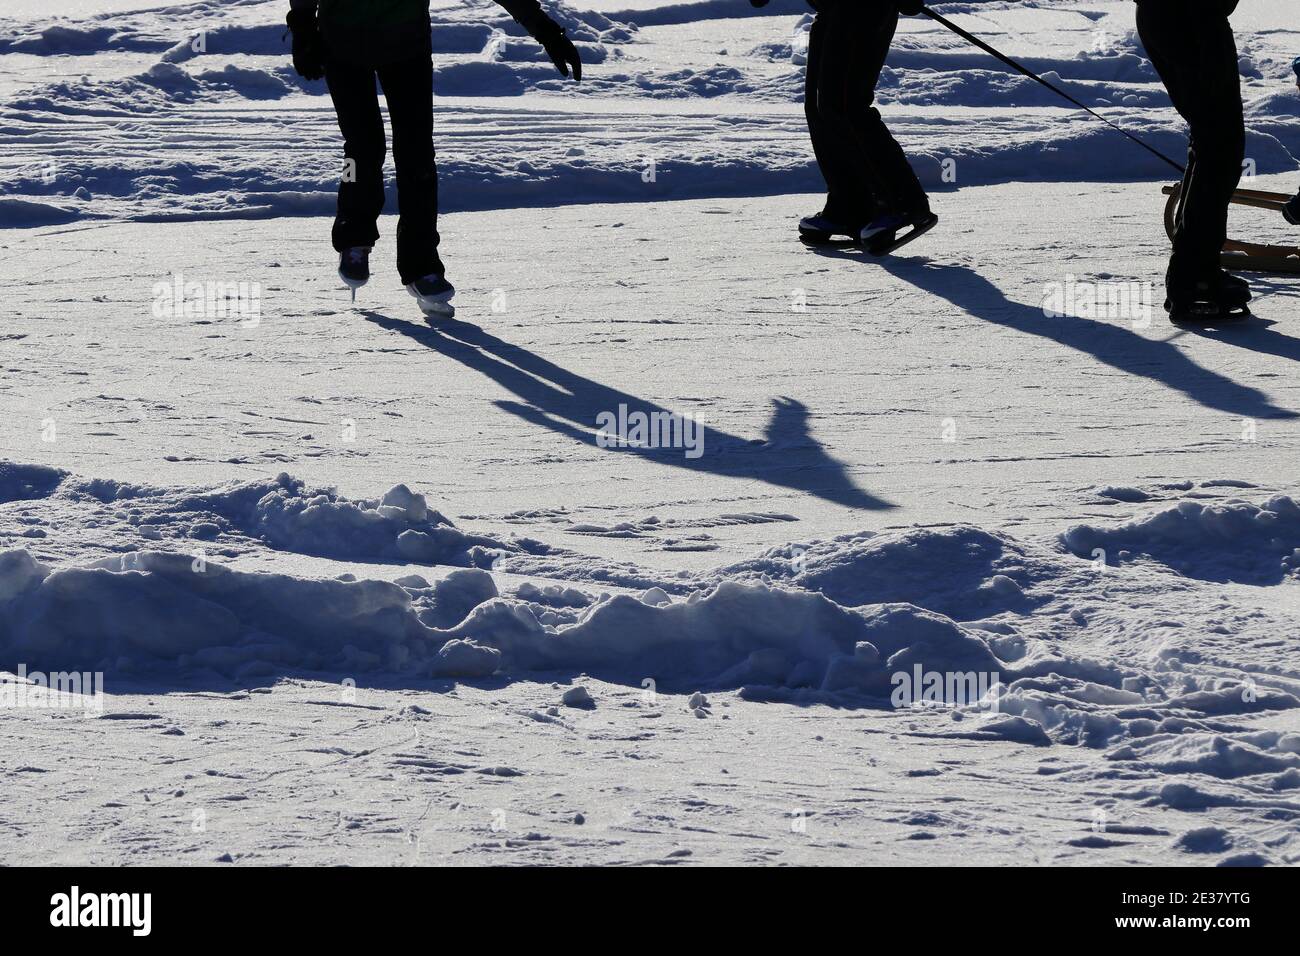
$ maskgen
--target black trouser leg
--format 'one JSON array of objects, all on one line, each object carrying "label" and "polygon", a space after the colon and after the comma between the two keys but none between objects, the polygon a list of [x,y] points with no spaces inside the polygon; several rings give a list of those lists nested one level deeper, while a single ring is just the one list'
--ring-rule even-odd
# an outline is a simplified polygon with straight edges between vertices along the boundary
[{"label": "black trouser leg", "polygon": [[445,271],[437,251],[440,239],[437,229],[438,200],[437,175],[433,142],[432,69],[429,53],[424,53],[380,68],[378,73],[389,111],[400,215],[397,231],[397,264],[402,283],[409,284],[424,276]]},{"label": "black trouser leg", "polygon": [[892,3],[842,0],[821,5],[810,42],[806,104],[815,150],[833,202],[839,197],[869,215],[880,208],[902,211],[928,206],[928,199],[906,157],[873,105],[875,88],[897,28],[898,10]]},{"label": "black trouser leg", "polygon": [[823,116],[820,101],[820,89],[834,87],[841,66],[833,58],[828,62],[826,55],[829,28],[824,15],[817,15],[810,30],[805,83],[805,113],[814,153],[828,191],[825,211],[832,219],[849,224],[869,222],[873,218],[875,199],[866,179],[867,171],[854,141],[845,135],[841,125]]},{"label": "black trouser leg", "polygon": [[1174,0],[1142,0],[1138,7],[1137,25],[1148,56],[1164,82],[1175,107],[1188,123],[1190,135],[1188,164],[1175,231],[1169,274],[1170,285],[1191,282],[1216,270],[1227,235],[1228,208],[1241,177],[1245,140],[1237,51],[1232,28],[1220,5]]},{"label": "black trouser leg", "polygon": [[327,63],[326,79],[344,141],[345,166],[338,190],[337,212],[332,231],[333,246],[337,252],[353,246],[373,246],[378,238],[377,221],[384,205],[383,167],[385,156],[384,128],[376,91],[374,69],[336,60]]}]

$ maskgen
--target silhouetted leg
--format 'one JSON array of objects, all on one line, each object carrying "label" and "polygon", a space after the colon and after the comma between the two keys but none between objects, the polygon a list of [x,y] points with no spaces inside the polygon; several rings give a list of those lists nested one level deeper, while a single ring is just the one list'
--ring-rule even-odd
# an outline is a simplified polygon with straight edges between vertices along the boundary
[{"label": "silhouetted leg", "polygon": [[862,83],[868,92],[861,119],[855,123],[863,142],[863,154],[872,172],[873,181],[881,204],[892,211],[928,208],[928,198],[902,148],[887,128],[879,111],[873,106],[875,89],[892,44],[898,21],[898,11],[889,3],[866,5],[865,14],[868,20],[864,28],[868,42],[860,62],[863,72]]},{"label": "silhouetted leg", "polygon": [[1236,43],[1227,16],[1214,13],[1215,4],[1190,5],[1181,0],[1143,0],[1138,9],[1138,28],[1150,59],[1161,77],[1177,110],[1190,125],[1189,162],[1175,233],[1170,268],[1170,282],[1192,279],[1218,270],[1220,253],[1226,240],[1229,203],[1240,181],[1245,149],[1245,138]]},{"label": "silhouetted leg", "polygon": [[433,133],[431,60],[427,52],[389,66],[381,67],[379,73],[390,117],[400,216],[397,232],[397,263],[402,282],[409,285],[424,276],[445,271],[437,251],[440,239],[437,229],[438,199]]},{"label": "silhouetted leg", "polygon": [[332,59],[327,64],[326,79],[344,141],[344,154],[347,162],[339,185],[337,211],[332,233],[333,246],[337,252],[353,246],[373,246],[378,238],[377,221],[384,204],[383,166],[385,157],[384,127],[375,86],[375,72],[370,68]]},{"label": "silhouetted leg", "polygon": [[836,131],[838,139],[851,148],[860,190],[872,196],[872,206],[894,211],[928,208],[928,200],[900,145],[893,137],[873,104],[874,93],[899,20],[897,8],[889,2],[848,2],[828,7],[818,18],[824,18],[827,34],[823,49],[823,60],[833,66],[822,69],[817,104],[821,120]]},{"label": "silhouetted leg", "polygon": [[823,99],[839,95],[846,84],[845,68],[854,57],[845,55],[843,42],[831,43],[828,36],[834,29],[825,14],[818,14],[810,31],[805,84],[805,111],[811,140],[819,168],[827,185],[828,195],[825,211],[831,219],[846,223],[865,223],[871,219],[875,203],[867,182],[857,140],[834,118],[832,110],[823,108]]}]

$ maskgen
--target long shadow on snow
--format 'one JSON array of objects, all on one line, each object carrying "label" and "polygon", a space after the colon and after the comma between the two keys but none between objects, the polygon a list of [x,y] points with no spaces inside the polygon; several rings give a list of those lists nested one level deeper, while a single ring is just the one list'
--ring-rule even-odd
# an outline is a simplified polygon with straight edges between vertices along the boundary
[{"label": "long shadow on snow", "polygon": [[[475,325],[452,320],[440,321],[436,328],[414,324],[367,310],[366,319],[387,330],[398,332],[484,375],[518,396],[524,402],[497,401],[496,406],[526,421],[591,446],[598,447],[594,430],[599,412],[617,412],[620,405],[649,414],[668,412],[662,406],[584,377],[559,366],[527,350],[503,341]],[[807,406],[790,398],[774,400],[774,409],[762,442],[755,442],[703,425],[703,455],[688,460],[680,449],[667,450],[630,447],[604,449],[650,459],[662,464],[729,477],[757,481],[806,493],[847,507],[874,510],[890,509],[896,506],[859,488],[848,475],[844,465],[831,457],[809,433]]]},{"label": "long shadow on snow", "polygon": [[1188,329],[1192,334],[1259,353],[1300,362],[1300,339],[1285,335],[1271,328],[1277,324],[1271,320],[1256,319],[1249,322],[1220,329]]},{"label": "long shadow on snow", "polygon": [[[927,258],[893,259],[870,259],[871,264],[948,302],[977,318],[1025,333],[1035,335],[1090,355],[1102,363],[1129,374],[1155,380],[1206,407],[1238,416],[1266,419],[1289,419],[1298,417],[1296,412],[1274,405],[1264,393],[1197,364],[1169,341],[1151,340],[1119,324],[1077,317],[1048,318],[1041,309],[1010,300],[996,285],[966,266],[933,262]],[[817,250],[820,255],[862,261],[862,255],[829,249]]]}]

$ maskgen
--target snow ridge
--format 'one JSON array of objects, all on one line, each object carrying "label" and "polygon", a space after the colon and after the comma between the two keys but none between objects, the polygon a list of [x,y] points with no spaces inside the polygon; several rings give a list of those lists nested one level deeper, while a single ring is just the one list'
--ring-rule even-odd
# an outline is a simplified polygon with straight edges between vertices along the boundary
[{"label": "snow ridge", "polygon": [[[979,733],[1040,734],[1043,740],[1107,747],[1174,733],[1233,734],[1233,716],[1300,707],[1300,673],[1285,656],[1274,666],[1237,666],[1211,644],[1173,646],[1121,614],[1111,620],[1097,606],[1100,593],[1128,587],[1131,601],[1169,597],[1168,570],[1118,583],[1090,553],[1094,544],[1124,545],[1123,554],[1215,554],[1213,575],[1201,564],[1181,562],[1207,580],[1258,576],[1278,551],[1300,548],[1300,508],[1279,495],[1260,506],[1232,500],[1211,506],[1186,500],[1143,519],[1106,528],[1074,527],[1061,536],[1066,549],[961,526],[858,533],[780,548],[689,580],[670,579],[637,594],[587,593],[580,573],[569,583],[526,583],[502,594],[495,573],[516,574],[553,550],[530,539],[502,539],[461,530],[404,484],[372,499],[352,500],[283,475],[209,491],[124,484],[6,462],[0,469],[0,491],[13,509],[35,498],[130,508],[113,555],[53,565],[34,557],[31,545],[0,553],[0,666],[166,675],[213,674],[240,680],[300,671],[472,677],[586,673],[635,686],[648,678],[667,688],[737,689],[754,700],[832,700],[847,706],[898,706],[899,675],[984,675],[979,694],[954,697],[951,682],[920,703],[951,707],[954,718],[993,712],[1017,721],[979,724]],[[215,555],[244,553],[254,545],[349,560],[461,567],[431,583],[422,573],[390,581],[299,577],[226,567]],[[129,543],[126,530],[172,550]],[[1113,655],[1118,642],[1126,650],[1108,664],[1092,635]],[[1245,631],[1237,646],[1249,656]]]}]

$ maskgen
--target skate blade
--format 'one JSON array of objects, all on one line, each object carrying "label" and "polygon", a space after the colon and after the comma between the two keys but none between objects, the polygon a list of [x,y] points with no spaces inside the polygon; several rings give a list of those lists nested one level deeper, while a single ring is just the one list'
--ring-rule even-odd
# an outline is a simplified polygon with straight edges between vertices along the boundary
[{"label": "skate blade", "polygon": [[1210,326],[1236,323],[1246,320],[1253,315],[1246,305],[1221,308],[1211,303],[1198,303],[1186,309],[1175,311],[1167,302],[1166,310],[1172,323],[1178,325],[1189,325]]},{"label": "skate blade", "polygon": [[839,248],[857,245],[857,240],[846,235],[820,231],[815,231],[800,229],[800,240],[803,244],[813,247],[834,247]]},{"label": "skate blade", "polygon": [[936,226],[939,220],[938,215],[931,214],[912,226],[910,230],[901,236],[891,232],[888,239],[882,239],[879,235],[865,242],[866,251],[874,256],[884,256],[908,244],[924,235]]},{"label": "skate blade", "polygon": [[360,280],[347,277],[340,270],[339,275],[340,280],[349,288],[352,294],[352,299],[355,303],[356,291],[367,284],[369,280],[364,278]]},{"label": "skate blade", "polygon": [[426,322],[433,323],[440,320],[450,319],[455,316],[455,307],[449,302],[426,305],[422,303],[420,306],[425,318]]},{"label": "skate blade", "polygon": [[444,319],[454,317],[455,309],[450,300],[456,295],[454,289],[437,297],[427,297],[421,296],[408,286],[408,291],[417,301],[419,307],[427,319]]},{"label": "skate blade", "polygon": [[881,236],[873,237],[864,243],[866,250],[874,256],[884,256],[914,241],[933,229],[940,219],[933,213],[912,226],[907,232],[900,236],[895,232],[888,233],[888,239]]},{"label": "skate blade", "polygon": [[435,296],[425,296],[416,291],[413,285],[406,285],[406,290],[416,301],[422,311],[428,317],[445,318],[453,316],[456,309],[450,304],[456,293],[455,289],[449,286],[447,290]]}]

